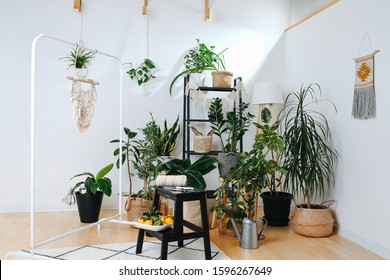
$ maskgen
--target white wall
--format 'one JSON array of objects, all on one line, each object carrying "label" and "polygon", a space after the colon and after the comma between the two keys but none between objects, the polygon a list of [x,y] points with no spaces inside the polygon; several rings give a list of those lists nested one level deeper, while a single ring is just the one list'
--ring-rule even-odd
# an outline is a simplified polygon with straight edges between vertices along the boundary
[{"label": "white wall", "polygon": [[291,0],[291,24],[293,24],[301,20],[307,16],[321,8],[332,1],[333,0],[313,0],[309,1],[305,0]]},{"label": "white wall", "polygon": [[[385,257],[390,259],[390,226],[388,221],[390,189],[386,174],[388,173],[390,150],[388,143],[390,142],[390,111],[388,107],[390,103],[389,62],[390,39],[388,34],[390,2],[385,0],[343,0],[322,13],[286,33],[285,93],[298,90],[301,84],[315,82],[320,83],[325,97],[334,101],[338,109],[337,115],[327,112],[333,132],[335,143],[342,156],[337,169],[336,186],[328,197],[337,201],[335,211],[339,228],[339,233],[371,249]],[[356,120],[351,117],[355,66],[352,58],[356,57],[365,32],[369,31],[372,47],[381,51],[376,56],[376,72],[377,118],[369,120]],[[363,44],[361,55],[368,54],[371,50],[367,41]]]},{"label": "white wall", "polygon": [[[289,22],[289,1],[246,0],[244,4],[235,0],[211,1],[212,22],[203,21],[204,1],[160,0],[149,2],[150,21],[149,44],[149,56],[158,65],[157,77],[145,92],[125,75],[124,80],[124,125],[135,131],[150,120],[149,112],[153,112],[155,118],[160,124],[166,118],[170,124],[182,111],[182,89],[180,85],[175,87],[173,96],[168,95],[169,82],[180,69],[184,52],[194,46],[196,37],[220,50],[229,46],[226,56],[228,67],[237,76],[242,76],[248,91],[245,100],[249,102],[254,83],[258,81],[281,81],[284,62],[284,40],[280,39]],[[68,93],[70,82],[65,78],[67,74],[66,63],[57,60],[68,53],[71,47],[43,38],[38,44],[37,55],[36,103],[36,199],[38,210],[55,210],[70,209],[60,201],[72,184],[69,180],[74,174],[86,171],[96,172],[105,165],[115,160],[112,154],[114,147],[109,141],[118,137],[118,97],[119,85],[118,70],[114,61],[98,55],[90,66],[90,75],[102,84],[97,87],[98,99],[96,113],[89,130],[82,134],[78,132],[71,117],[72,111]],[[30,70],[31,44],[34,37],[42,33],[76,43],[80,35],[80,15],[72,10],[72,1],[52,0],[40,0],[30,1],[17,0],[13,1],[0,1],[0,95],[0,128],[2,132],[0,158],[1,182],[0,211],[29,211],[30,146]],[[83,23],[83,38],[86,46],[118,57],[124,62],[140,63],[144,59],[145,47],[145,20],[141,15],[142,1],[109,0],[84,0]],[[114,195],[104,201],[104,208],[115,207],[118,176],[116,169],[110,174],[115,186]],[[250,146],[254,133],[254,127],[247,137],[246,146]],[[218,180],[210,177],[210,189],[215,188]],[[181,156],[181,143],[179,139],[177,156]],[[125,191],[127,189],[127,178],[123,175]],[[137,191],[141,182],[136,182]]]}]

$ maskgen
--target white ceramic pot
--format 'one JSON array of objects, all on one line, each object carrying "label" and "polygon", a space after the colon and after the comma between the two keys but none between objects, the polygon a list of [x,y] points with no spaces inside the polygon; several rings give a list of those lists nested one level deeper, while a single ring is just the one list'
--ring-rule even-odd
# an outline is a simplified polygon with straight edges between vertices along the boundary
[{"label": "white ceramic pot", "polygon": [[86,68],[75,68],[74,71],[74,76],[81,78],[86,78],[88,73],[88,69]]},{"label": "white ceramic pot", "polygon": [[199,87],[203,87],[205,85],[205,81],[206,75],[205,73],[192,73],[191,72],[190,77]]}]

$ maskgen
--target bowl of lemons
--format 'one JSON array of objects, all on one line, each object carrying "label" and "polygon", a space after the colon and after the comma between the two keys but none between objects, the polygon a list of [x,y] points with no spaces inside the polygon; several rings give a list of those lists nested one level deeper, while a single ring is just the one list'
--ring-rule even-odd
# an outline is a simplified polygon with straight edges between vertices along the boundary
[{"label": "bowl of lemons", "polygon": [[171,215],[164,215],[153,207],[151,208],[150,208],[148,212],[143,213],[143,216],[138,218],[133,221],[134,226],[138,227],[137,228],[154,231],[161,231],[173,227],[174,219],[175,218]]}]

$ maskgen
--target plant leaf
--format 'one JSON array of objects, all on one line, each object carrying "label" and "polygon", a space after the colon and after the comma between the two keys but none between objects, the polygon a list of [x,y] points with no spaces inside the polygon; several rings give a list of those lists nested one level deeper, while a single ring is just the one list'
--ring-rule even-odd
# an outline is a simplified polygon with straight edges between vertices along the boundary
[{"label": "plant leaf", "polygon": [[96,180],[97,180],[102,178],[111,171],[113,167],[113,163],[110,164],[101,169],[96,175]]}]

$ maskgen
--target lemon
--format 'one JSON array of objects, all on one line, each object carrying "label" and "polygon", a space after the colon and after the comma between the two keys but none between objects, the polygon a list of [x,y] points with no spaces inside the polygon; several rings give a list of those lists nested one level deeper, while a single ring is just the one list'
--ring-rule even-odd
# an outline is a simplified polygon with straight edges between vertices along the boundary
[{"label": "lemon", "polygon": [[147,220],[143,222],[145,223],[143,224],[148,225],[153,225],[153,224],[152,220]]},{"label": "lemon", "polygon": [[143,224],[144,224],[144,220],[142,218],[138,220],[138,223]]},{"label": "lemon", "polygon": [[163,223],[168,224],[172,224],[173,222],[173,218],[171,217],[166,217],[165,220],[165,222]]},{"label": "lemon", "polygon": [[160,216],[160,219],[163,224],[165,221],[165,217],[164,216]]}]

